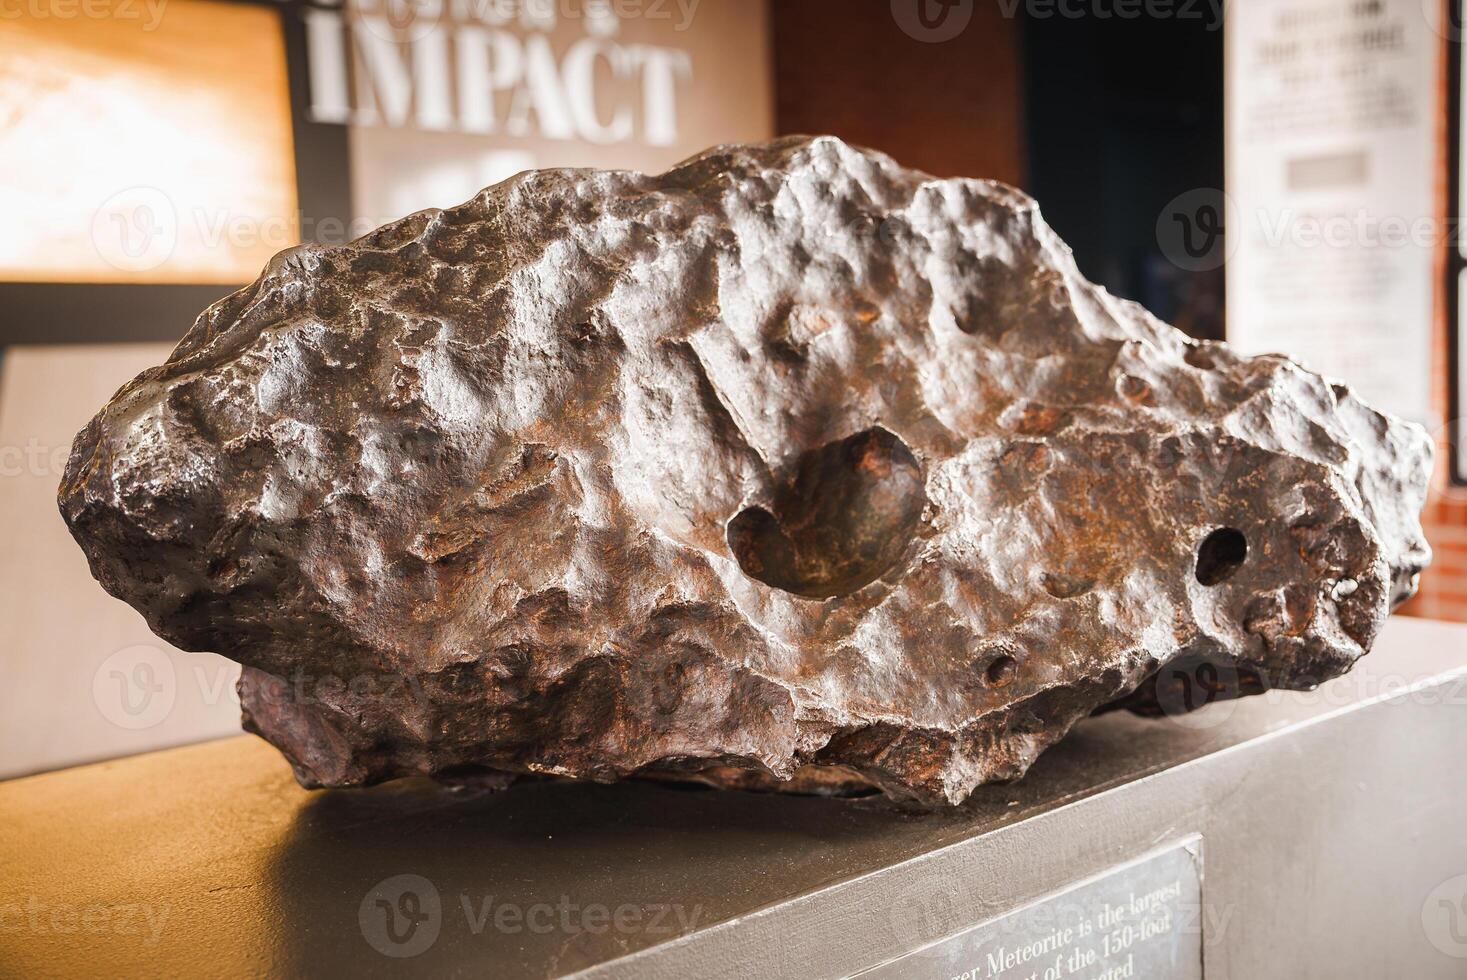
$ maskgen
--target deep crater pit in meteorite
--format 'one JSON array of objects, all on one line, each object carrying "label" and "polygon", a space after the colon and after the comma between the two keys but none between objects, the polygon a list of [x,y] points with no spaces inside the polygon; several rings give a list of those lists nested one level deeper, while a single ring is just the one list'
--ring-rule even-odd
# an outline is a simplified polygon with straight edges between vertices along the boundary
[{"label": "deep crater pit in meteorite", "polygon": [[1248,550],[1247,539],[1243,533],[1233,528],[1224,527],[1213,531],[1205,538],[1199,547],[1195,574],[1198,582],[1205,586],[1215,586],[1230,578],[1246,561]]},{"label": "deep crater pit in meteorite", "polygon": [[824,599],[851,594],[884,575],[898,562],[917,531],[927,500],[922,468],[905,443],[892,432],[877,426],[801,454],[789,479],[775,490],[768,509],[754,505],[741,510],[726,526],[730,548],[744,573],[766,584],[807,598]]}]

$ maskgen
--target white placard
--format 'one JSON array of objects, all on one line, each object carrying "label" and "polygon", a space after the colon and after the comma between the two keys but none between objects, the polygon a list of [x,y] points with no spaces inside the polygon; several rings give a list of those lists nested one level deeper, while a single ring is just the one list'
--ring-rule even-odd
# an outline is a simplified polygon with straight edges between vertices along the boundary
[{"label": "white placard", "polygon": [[1436,150],[1441,39],[1427,13],[1435,0],[1251,0],[1231,5],[1226,23],[1227,179],[1232,227],[1228,228],[1227,338],[1244,351],[1288,353],[1313,370],[1344,380],[1376,407],[1434,426],[1438,424],[1431,397],[1434,256],[1445,233],[1436,211]]},{"label": "white placard", "polygon": [[862,980],[1037,980],[1042,977],[1093,980],[1134,980],[1165,977],[1169,980],[1202,980],[1205,911],[1202,896],[1202,838],[1194,835],[1173,846],[1111,869],[1042,899],[855,975]]}]

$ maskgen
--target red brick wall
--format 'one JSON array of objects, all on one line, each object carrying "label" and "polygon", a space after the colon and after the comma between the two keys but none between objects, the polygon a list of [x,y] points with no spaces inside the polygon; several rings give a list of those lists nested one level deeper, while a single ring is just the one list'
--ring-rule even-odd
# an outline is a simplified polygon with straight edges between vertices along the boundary
[{"label": "red brick wall", "polygon": [[1467,622],[1467,496],[1458,491],[1448,494],[1444,493],[1428,505],[1425,524],[1434,555],[1432,566],[1422,575],[1420,592],[1403,610],[1406,614]]},{"label": "red brick wall", "polygon": [[1004,6],[990,1],[972,4],[971,19],[956,38],[928,43],[903,32],[889,0],[777,0],[771,6],[777,128],[780,133],[831,134],[887,153],[903,164],[940,176],[992,177],[1022,187],[1023,180],[1021,48],[1018,17],[1004,15]]},{"label": "red brick wall", "polygon": [[[1467,487],[1451,487],[1448,481],[1448,429],[1444,426],[1438,433],[1437,456],[1438,462],[1432,496],[1423,515],[1423,524],[1434,552],[1433,564],[1423,575],[1419,594],[1401,610],[1408,615],[1467,622]],[[1448,390],[1449,353],[1445,306],[1445,285],[1438,290],[1434,335],[1433,400],[1442,419],[1451,418],[1454,413]],[[1439,94],[1442,111],[1438,114],[1439,152],[1437,179],[1438,220],[1447,226],[1447,187],[1446,53],[1444,47],[1441,62]],[[1450,246],[1445,242],[1437,255],[1437,283],[1446,284],[1446,248]]]}]

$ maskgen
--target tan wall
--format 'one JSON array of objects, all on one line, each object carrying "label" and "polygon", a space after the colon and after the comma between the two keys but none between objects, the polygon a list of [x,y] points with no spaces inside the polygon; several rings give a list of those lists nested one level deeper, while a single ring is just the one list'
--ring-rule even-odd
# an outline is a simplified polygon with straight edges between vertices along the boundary
[{"label": "tan wall", "polygon": [[236,733],[240,726],[234,687],[238,667],[218,656],[180,652],[153,636],[138,613],[105,593],[91,578],[84,556],[72,540],[57,510],[56,491],[74,435],[123,382],[167,357],[169,345],[140,345],[8,348],[0,365],[0,531],[5,542],[5,560],[0,563],[0,678],[0,778]]}]

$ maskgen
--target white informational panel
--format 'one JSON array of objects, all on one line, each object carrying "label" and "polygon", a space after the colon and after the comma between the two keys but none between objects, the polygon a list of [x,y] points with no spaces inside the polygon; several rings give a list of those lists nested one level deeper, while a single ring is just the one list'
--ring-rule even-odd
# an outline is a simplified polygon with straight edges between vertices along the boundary
[{"label": "white informational panel", "polygon": [[1228,234],[1227,338],[1246,352],[1285,352],[1315,371],[1344,380],[1375,406],[1436,427],[1431,381],[1435,255],[1446,235],[1436,209],[1441,39],[1421,0],[1250,0],[1229,5],[1226,24],[1227,190],[1231,201]]}]

